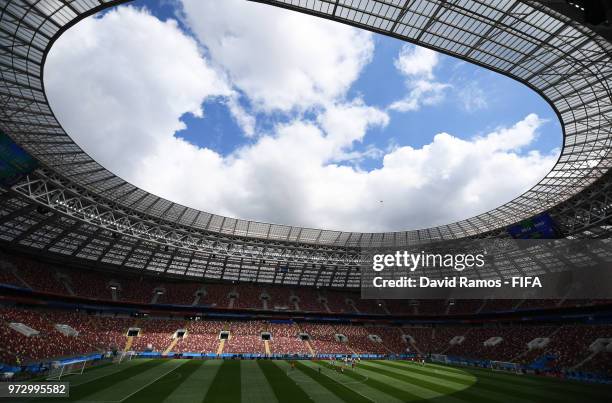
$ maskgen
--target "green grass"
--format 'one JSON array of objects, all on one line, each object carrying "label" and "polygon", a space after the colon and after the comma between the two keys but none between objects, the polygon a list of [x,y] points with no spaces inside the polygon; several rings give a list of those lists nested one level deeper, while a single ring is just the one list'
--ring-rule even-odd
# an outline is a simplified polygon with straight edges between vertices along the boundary
[{"label": "green grass", "polygon": [[363,361],[355,371],[346,367],[342,373],[325,361],[310,361],[296,362],[294,369],[288,361],[188,360],[154,360],[135,360],[117,365],[109,365],[61,380],[71,382],[70,398],[53,400],[95,403],[172,403],[176,402],[221,403],[274,403],[278,402],[305,403],[373,403],[393,403],[426,401],[432,403],[512,403],[583,402],[595,403],[612,402],[612,386],[584,384],[553,379],[493,372],[489,370],[428,364],[424,366],[407,362],[393,361]]},{"label": "green grass", "polygon": [[150,386],[140,390],[125,400],[126,403],[143,402],[141,401],[154,402],[162,402],[176,390],[180,386],[182,382],[195,372],[201,365],[201,363],[197,361],[190,361],[178,367],[155,382]]},{"label": "green grass", "polygon": [[314,402],[305,391],[297,385],[298,384],[273,361],[259,361],[258,364],[264,375],[267,381],[271,386],[276,397],[279,402],[295,402],[299,403]]},{"label": "green grass", "polygon": [[347,385],[336,380],[324,373],[320,373],[316,370],[301,363],[297,362],[296,367],[310,377],[310,378],[319,383],[326,389],[341,399],[348,402],[365,403],[371,403],[374,401],[354,391]]},{"label": "green grass", "polygon": [[[369,386],[381,392],[386,395],[393,397],[401,401],[407,402],[419,400],[418,396],[414,394],[409,390],[405,390],[395,387],[393,382],[387,382],[376,379],[376,378],[367,376],[361,373],[362,372],[359,368],[357,371],[345,371],[344,375],[348,378],[350,378],[354,381],[360,382],[361,381],[365,383]],[[319,361],[318,364],[326,368],[326,372],[331,371],[335,372],[337,370],[332,365],[326,362]]]},{"label": "green grass", "polygon": [[[71,387],[69,401],[75,401],[84,400],[86,397],[104,389],[115,386],[119,382],[146,371],[154,368],[163,364],[163,361],[159,360],[144,360],[141,362],[137,361],[133,361],[133,365],[126,367],[116,366],[121,370],[100,377],[94,378],[88,382]],[[78,380],[78,376],[73,376],[64,379],[76,383]]]},{"label": "green grass", "polygon": [[241,380],[240,361],[236,360],[232,360],[223,362],[212,383],[204,400],[205,403],[235,403],[241,401]]}]

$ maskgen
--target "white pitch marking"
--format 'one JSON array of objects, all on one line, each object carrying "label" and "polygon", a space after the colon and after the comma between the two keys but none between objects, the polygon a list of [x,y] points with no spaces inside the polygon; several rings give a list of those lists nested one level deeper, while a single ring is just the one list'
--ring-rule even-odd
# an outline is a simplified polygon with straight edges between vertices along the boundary
[{"label": "white pitch marking", "polygon": [[[322,372],[320,373],[333,381],[346,387],[350,390],[360,395],[366,399],[374,403],[376,403],[376,401],[372,399],[353,389],[349,388],[346,385],[346,384],[335,379],[325,373]],[[364,381],[358,381],[353,383],[362,383],[368,380],[368,378],[366,375],[366,379],[362,380]]]},{"label": "white pitch marking", "polygon": [[158,380],[169,374],[177,369],[186,363],[188,361],[185,361],[173,368],[171,370],[164,373],[150,382],[146,384],[140,388],[126,396],[120,400],[116,401],[113,402],[118,403],[119,403],[124,401],[130,397],[137,393],[143,389],[149,386]]}]

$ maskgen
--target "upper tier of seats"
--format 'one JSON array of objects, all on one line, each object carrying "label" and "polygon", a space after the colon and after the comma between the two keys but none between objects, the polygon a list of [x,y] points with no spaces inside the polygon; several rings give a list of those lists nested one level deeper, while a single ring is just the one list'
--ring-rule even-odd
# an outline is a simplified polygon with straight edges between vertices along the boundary
[{"label": "upper tier of seats", "polygon": [[[46,293],[82,297],[90,299],[149,304],[165,304],[195,306],[208,306],[216,308],[297,311],[329,313],[421,315],[458,315],[527,309],[550,308],[573,305],[571,300],[515,300],[489,301],[477,300],[455,301],[429,300],[414,301],[396,300],[378,301],[361,299],[358,292],[257,284],[212,284],[195,281],[174,281],[149,277],[136,277],[114,273],[106,273],[89,270],[81,270],[44,264],[30,259],[0,254],[0,284],[11,285]],[[575,303],[583,305],[604,301],[591,302],[582,300]]]}]

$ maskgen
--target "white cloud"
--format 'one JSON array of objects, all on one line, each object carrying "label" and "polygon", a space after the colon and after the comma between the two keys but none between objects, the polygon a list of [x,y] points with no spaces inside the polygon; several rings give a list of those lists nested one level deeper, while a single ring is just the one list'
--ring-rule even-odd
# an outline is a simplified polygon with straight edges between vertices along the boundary
[{"label": "white cloud", "polygon": [[392,103],[389,107],[389,109],[401,112],[418,111],[423,105],[428,106],[435,105],[441,102],[444,98],[444,91],[451,86],[448,84],[425,80],[417,80],[415,81],[410,81],[407,85],[410,89],[406,97]]},{"label": "white cloud", "polygon": [[329,107],[318,116],[318,122],[323,130],[327,133],[326,140],[333,145],[335,153],[334,157],[337,161],[342,160],[342,152],[347,150],[356,142],[361,142],[369,127],[374,126],[385,127],[389,121],[389,116],[384,112],[376,108],[367,106],[360,100],[356,100],[351,103],[340,104]]},{"label": "white cloud", "polygon": [[[431,143],[419,148],[399,147],[384,156],[382,167],[368,172],[354,167],[338,165],[332,162],[337,156],[338,140],[316,125],[298,121],[276,127],[274,135],[260,137],[254,145],[243,148],[225,158],[209,150],[200,149],[187,143],[169,140],[147,159],[135,181],[144,187],[186,204],[229,215],[281,223],[348,230],[394,230],[442,224],[483,212],[510,200],[536,183],[554,164],[557,155],[542,155],[536,151],[521,155],[520,149],[532,142],[543,121],[533,114],[509,128],[501,128],[484,136],[464,140],[446,133],[437,134]],[[186,171],[203,174],[180,180]]]},{"label": "white cloud", "polygon": [[459,89],[457,93],[463,109],[468,112],[473,112],[484,109],[488,108],[488,102],[485,94],[476,81],[472,81],[470,84],[466,85]]},{"label": "white cloud", "polygon": [[403,45],[394,64],[397,70],[406,77],[406,86],[408,90],[408,94],[403,98],[392,103],[389,107],[390,110],[401,112],[417,111],[423,106],[429,106],[438,104],[444,100],[445,90],[450,87],[450,84],[435,81],[434,70],[437,66],[439,62],[438,53],[426,48],[419,47],[414,45]]},{"label": "white cloud", "polygon": [[[267,107],[290,104],[297,108],[316,104],[317,118],[309,121],[297,117],[291,122],[277,126],[268,134],[258,133],[253,142],[225,157],[212,150],[198,147],[173,135],[184,126],[179,118],[185,113],[202,114],[201,103],[208,97],[221,96],[230,103],[236,93],[210,67],[190,38],[181,33],[173,22],[161,22],[144,12],[129,8],[120,8],[97,19],[85,20],[62,36],[53,49],[46,67],[46,84],[51,103],[61,122],[77,142],[108,168],[136,184],[163,197],[211,212],[258,220],[315,227],[370,231],[415,228],[445,223],[485,211],[511,199],[537,182],[553,166],[556,156],[521,152],[532,143],[543,121],[533,114],[507,128],[500,128],[486,135],[465,140],[446,133],[436,134],[431,143],[419,148],[405,146],[386,151],[380,168],[368,171],[338,163],[384,152],[370,148],[358,153],[354,146],[362,141],[370,128],[385,126],[389,120],[387,114],[358,100],[346,101],[342,88],[355,78],[338,87],[334,84],[321,93],[317,88],[326,86],[328,72],[318,71],[303,88],[308,101],[280,99],[281,95],[252,89],[251,95]],[[266,74],[254,59],[251,70],[242,61],[233,76],[254,84],[258,73],[267,81]],[[300,56],[289,56],[295,60],[278,71],[297,71],[302,64]],[[278,79],[278,86],[300,87],[303,83]],[[251,45],[271,40],[261,33]],[[233,42],[231,32],[218,40]],[[262,20],[261,24],[271,24],[275,35],[274,21]],[[209,2],[222,9],[225,2]],[[250,85],[237,85],[246,92]],[[247,117],[243,125],[251,125]]]},{"label": "white cloud", "polygon": [[236,122],[243,131],[247,137],[252,137],[255,135],[256,123],[256,118],[251,114],[245,110],[240,103],[238,95],[234,93],[228,100],[226,104],[230,111]]},{"label": "white cloud", "polygon": [[155,152],[158,139],[185,128],[180,118],[185,113],[203,117],[202,103],[206,98],[231,95],[229,87],[210,67],[202,57],[195,41],[181,32],[175,21],[162,22],[145,11],[129,7],[120,7],[110,11],[100,18],[89,18],[82,21],[60,38],[50,52],[45,69],[45,82],[50,102],[56,115],[78,144],[105,166],[128,179],[139,169],[142,157]]},{"label": "white cloud", "polygon": [[209,51],[213,60],[227,72],[233,82],[249,99],[257,110],[270,111],[274,110],[287,111],[294,109],[304,109],[341,100],[362,69],[371,59],[374,47],[371,33],[343,25],[266,5],[238,0],[209,1],[193,0],[182,0],[184,18],[200,41]]},{"label": "white cloud", "polygon": [[438,53],[429,49],[412,45],[404,45],[400,50],[398,57],[395,61],[396,68],[406,76],[415,76],[426,79],[433,79],[434,77],[433,71],[439,61]]}]

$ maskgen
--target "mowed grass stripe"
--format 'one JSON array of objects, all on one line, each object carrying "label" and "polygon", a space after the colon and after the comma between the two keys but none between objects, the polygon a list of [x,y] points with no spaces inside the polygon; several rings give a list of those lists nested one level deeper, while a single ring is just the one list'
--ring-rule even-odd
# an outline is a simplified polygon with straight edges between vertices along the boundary
[{"label": "mowed grass stripe", "polygon": [[373,403],[372,400],[352,390],[348,387],[336,381],[330,377],[311,368],[297,361],[296,367],[305,374],[335,395],[346,402],[357,403]]},{"label": "mowed grass stripe", "polygon": [[[550,396],[554,395],[557,400],[562,401],[579,401],[590,396],[598,401],[604,396],[610,396],[612,393],[612,387],[607,385],[585,384],[564,380],[526,375],[518,375],[499,372],[494,372],[489,369],[483,369],[468,367],[464,367],[463,371],[471,374],[479,379],[479,384],[494,386],[496,389],[503,388],[511,388],[513,394],[523,392],[524,395],[529,396],[533,394],[539,395],[543,392]],[[449,369],[457,370],[457,368],[434,364],[428,364],[428,366],[445,370]],[[400,365],[411,366],[411,363],[403,362]]]},{"label": "mowed grass stripe", "polygon": [[[363,380],[363,375],[352,371],[345,371],[344,375],[355,380],[361,381],[365,384],[386,394],[405,402],[422,400],[421,398],[410,391],[398,388],[387,383],[371,377],[364,381]],[[329,370],[336,370],[330,363],[323,361],[314,361],[318,364]]]},{"label": "mowed grass stripe", "polygon": [[[471,375],[478,378],[478,388],[488,390],[492,392],[504,392],[515,396],[524,398],[526,400],[532,400],[538,396],[546,398],[549,401],[576,401],[576,396],[566,391],[561,391],[548,387],[546,383],[542,384],[538,384],[538,388],[526,388],[516,383],[517,379],[502,379],[495,373],[485,373]],[[415,364],[409,365],[403,365],[395,362],[383,361],[377,361],[379,364],[394,368],[402,369],[403,368],[410,372],[439,377],[442,379],[447,379],[446,375],[438,368],[429,366],[423,367]],[[435,376],[430,372],[435,370]]]},{"label": "mowed grass stripe", "polygon": [[394,384],[399,387],[408,389],[422,400],[430,399],[438,397],[441,395],[446,395],[454,393],[465,388],[465,385],[453,384],[446,384],[442,382],[437,383],[425,381],[415,377],[404,376],[398,372],[384,369],[362,361],[359,365],[359,372],[370,377],[378,377],[381,381]]},{"label": "mowed grass stripe", "polygon": [[[561,380],[554,378],[550,378],[533,375],[519,375],[498,371],[496,372],[489,369],[472,367],[461,367],[461,369],[449,365],[435,364],[427,364],[430,366],[439,368],[450,371],[459,371],[468,372],[481,377],[485,377],[504,378],[509,381],[513,381],[533,385],[535,384],[540,385],[548,383],[566,388],[574,389],[582,393],[586,390],[597,389],[601,389],[609,391],[609,385],[589,384],[585,384],[579,381],[567,380]],[[410,365],[410,362],[401,362],[405,365]]]},{"label": "mowed grass stripe", "polygon": [[[362,366],[367,369],[412,385],[416,389],[425,389],[435,392],[438,396],[443,395],[447,397],[445,401],[487,402],[495,401],[504,402],[508,402],[508,394],[493,390],[485,390],[478,387],[478,381],[475,377],[470,383],[462,383],[446,381],[435,377],[435,373],[431,372],[425,375],[414,372],[408,368],[404,369],[391,368],[387,369],[381,363],[362,363]],[[533,399],[522,399],[513,394],[513,402],[533,402]]]},{"label": "mowed grass stripe", "polygon": [[85,400],[96,401],[120,401],[129,397],[133,394],[150,385],[167,374],[175,370],[178,366],[182,365],[185,361],[163,360],[158,360],[161,361],[160,365],[137,374],[129,378],[121,380],[113,385],[88,396]]},{"label": "mowed grass stripe", "polygon": [[343,384],[356,392],[374,401],[388,403],[402,403],[402,400],[396,398],[390,395],[384,393],[377,389],[370,387],[365,383],[368,379],[364,374],[358,379],[349,378],[343,373],[336,371],[326,369],[312,361],[302,361],[303,364],[318,371],[321,368],[322,373],[342,384]]},{"label": "mowed grass stripe", "polygon": [[140,402],[162,402],[169,396],[194,372],[201,366],[201,363],[196,361],[187,361],[182,365],[177,367],[150,385],[142,389],[123,401],[126,402],[131,403]]},{"label": "mowed grass stripe", "polygon": [[466,373],[461,376],[458,374],[454,374],[450,375],[446,372],[436,368],[432,368],[416,364],[407,366],[387,361],[375,361],[374,363],[388,368],[389,369],[394,369],[400,371],[409,371],[409,372],[426,376],[433,377],[438,380],[442,380],[468,386],[472,384],[476,381],[476,376]]},{"label": "mowed grass stripe", "polygon": [[204,402],[207,403],[236,403],[241,401],[240,361],[236,360],[227,360],[222,363],[205,397]]},{"label": "mowed grass stripe", "polygon": [[492,399],[497,397],[503,401],[503,396],[499,393],[505,391],[516,397],[516,400],[532,401],[534,396],[532,392],[523,393],[522,389],[518,391],[514,385],[501,382],[492,383],[474,375],[463,373],[467,376],[459,377],[457,373],[450,375],[439,369],[426,366],[422,366],[419,364],[403,365],[387,361],[376,361],[375,364],[389,369],[398,371],[405,376],[413,377],[423,382],[445,385],[450,386],[457,390],[470,388],[474,383],[478,383],[478,387],[465,392],[469,395],[474,394],[481,395],[480,389],[488,391]]},{"label": "mowed grass stripe", "polygon": [[106,366],[95,371],[87,371],[80,375],[76,375],[65,378],[66,381],[70,382],[71,389],[72,388],[83,385],[87,383],[96,381],[105,377],[127,369],[131,367],[138,366],[150,361],[150,359],[141,359],[137,360],[133,360],[122,364],[117,364]]},{"label": "mowed grass stripe", "polygon": [[198,361],[201,363],[197,370],[187,377],[181,384],[179,388],[175,389],[173,393],[164,400],[164,403],[182,403],[195,401],[198,402],[202,402],[215,378],[217,373],[223,362],[222,360],[206,360],[204,361]]},{"label": "mowed grass stripe", "polygon": [[317,382],[313,380],[303,373],[295,368],[292,369],[290,364],[286,361],[275,360],[274,363],[282,370],[310,397],[310,399],[316,402],[335,403],[344,403],[344,401],[333,394]]},{"label": "mowed grass stripe", "polygon": [[[512,395],[515,402],[528,402],[541,401],[543,396],[546,401],[565,401],[565,396],[552,396],[540,390],[540,396],[534,395],[533,391],[518,390],[510,385],[499,385],[495,386],[486,383],[480,378],[473,376],[471,381],[462,380],[455,378],[451,378],[451,380],[445,380],[437,374],[438,369],[434,368],[424,367],[419,365],[403,366],[399,367],[395,366],[390,366],[388,362],[377,361],[366,364],[386,375],[437,391],[442,394],[451,395],[463,400],[474,401],[492,401],[507,402],[507,395]],[[391,375],[395,371],[398,375]],[[505,386],[503,389],[499,386]]]},{"label": "mowed grass stripe", "polygon": [[303,389],[299,387],[295,381],[287,376],[285,372],[272,361],[257,361],[258,366],[262,371],[267,381],[270,385],[278,401],[281,402],[311,403],[313,401]]},{"label": "mowed grass stripe", "polygon": [[[474,385],[465,389],[454,396],[463,399],[468,399],[473,402],[483,398],[486,401],[493,400],[505,402],[509,395],[513,396],[513,401],[520,402],[541,402],[539,401],[571,402],[582,401],[584,397],[579,397],[575,395],[566,393],[564,394],[554,390],[550,390],[545,384],[527,388],[499,379],[483,377],[474,374],[477,380]],[[435,382],[438,377],[438,368],[433,368],[429,366],[423,367],[419,365],[399,365],[387,362],[377,361],[373,365],[378,365],[402,371],[401,375],[423,379],[427,381]],[[602,401],[602,396],[598,395],[594,401]],[[442,380],[441,385],[448,381]]]},{"label": "mowed grass stripe", "polygon": [[563,393],[571,391],[582,396],[593,392],[597,393],[601,392],[611,394],[611,387],[608,385],[592,384],[586,384],[581,382],[570,380],[560,380],[555,378],[551,378],[533,375],[519,375],[501,372],[495,372],[489,369],[469,368],[465,370],[472,373],[480,377],[492,377],[506,381],[526,385],[534,385],[550,387],[556,387],[561,388]]},{"label": "mowed grass stripe", "polygon": [[417,363],[401,361],[376,360],[374,362],[394,368],[403,369],[408,369],[411,371],[419,372],[429,374],[435,373],[437,378],[441,378],[449,381],[460,382],[473,383],[475,377],[476,376],[465,371],[457,372],[446,371],[445,369],[431,366],[430,364],[422,365]]},{"label": "mowed grass stripe", "polygon": [[255,360],[246,360],[241,362],[241,376],[242,398],[242,403],[277,403],[277,400],[272,388],[266,379],[259,366]]},{"label": "mowed grass stripe", "polygon": [[159,366],[164,362],[160,360],[149,360],[142,363],[132,365],[124,369],[99,378],[92,379],[92,380],[82,384],[75,385],[71,384],[70,396],[66,401],[72,401],[83,400],[84,398],[102,390],[113,386],[122,381],[133,377],[137,375]]}]

